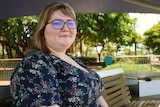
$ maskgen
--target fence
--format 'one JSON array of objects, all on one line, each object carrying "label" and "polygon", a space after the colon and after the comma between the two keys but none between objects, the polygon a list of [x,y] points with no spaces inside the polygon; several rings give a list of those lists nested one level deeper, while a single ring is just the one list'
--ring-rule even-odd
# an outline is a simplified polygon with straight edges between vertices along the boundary
[{"label": "fence", "polygon": [[125,69],[125,71],[146,71],[159,72],[160,70],[160,55],[137,55],[135,56],[129,55],[127,56],[118,56],[114,57],[116,64],[119,64],[119,67],[124,67]]},{"label": "fence", "polygon": [[11,74],[15,68],[18,63],[23,59],[19,58],[17,59],[0,59],[0,80],[6,80],[10,78]]},{"label": "fence", "polygon": [[[129,55],[127,56],[118,56],[114,57],[115,63],[119,65],[118,66],[123,68],[123,67],[125,68],[124,71],[147,71],[160,72],[160,55],[139,55],[133,56]],[[22,59],[20,58],[16,59],[0,59],[0,80],[7,80],[9,79],[12,72],[16,66]],[[130,69],[127,69],[128,68]]]}]

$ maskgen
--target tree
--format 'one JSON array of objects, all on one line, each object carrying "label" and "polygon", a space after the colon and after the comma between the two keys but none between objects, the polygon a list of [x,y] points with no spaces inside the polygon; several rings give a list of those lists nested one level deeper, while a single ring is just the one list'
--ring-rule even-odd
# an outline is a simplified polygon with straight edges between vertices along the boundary
[{"label": "tree", "polygon": [[[115,43],[116,47],[117,45],[117,51],[123,45],[130,45],[134,43],[133,38],[136,38],[135,26],[136,20],[134,19],[130,19],[129,15],[126,13],[89,13],[85,14],[78,14],[77,16],[80,23],[78,27],[78,37],[81,37],[81,41],[82,39],[85,41],[84,43],[91,46],[92,47],[97,47],[101,46],[102,48],[101,53],[104,49],[106,44],[106,42],[110,42]],[[100,57],[99,53],[97,51],[98,56]]]},{"label": "tree", "polygon": [[[79,46],[80,50],[81,56],[87,56],[88,50],[91,50],[88,48],[100,47],[103,49],[97,52],[100,60],[100,55],[102,51],[107,50],[105,45],[107,44],[105,43],[110,43],[117,47],[117,52],[122,45],[130,45],[136,42],[135,40],[136,36],[135,29],[135,21],[134,19],[130,19],[129,15],[126,13],[77,13],[77,18],[79,25],[78,23],[77,35],[75,43],[75,45]],[[38,16],[23,16],[23,17],[7,19],[2,21],[0,21],[1,25],[0,31],[1,35],[0,43],[1,43],[3,50],[3,54],[5,50],[6,51],[8,55],[9,58],[13,57],[13,51],[15,51],[16,55],[16,57],[23,57],[23,53],[26,48],[32,43],[32,39],[34,31],[36,27],[37,21]],[[86,50],[85,51],[87,52],[83,52],[83,46],[87,46]]]},{"label": "tree", "polygon": [[160,54],[160,21],[159,23],[155,25],[150,29],[144,32],[144,35],[146,38],[144,42],[144,43],[147,47],[149,51],[150,48],[152,50],[154,54]]},{"label": "tree", "polygon": [[96,27],[96,21],[93,17],[93,13],[86,13],[88,14],[84,13],[79,13],[77,14],[77,18],[79,25],[78,23],[78,27],[77,31],[78,30],[77,32],[76,43],[80,43],[80,51],[82,55],[80,56],[87,56],[86,53],[88,52],[85,52],[85,54],[83,54],[82,49],[83,46],[81,45],[85,44],[92,47],[93,45],[93,41],[95,40],[94,37],[97,33],[94,29],[93,31],[93,28]]},{"label": "tree", "polygon": [[116,46],[117,49],[116,52],[124,45],[125,46],[130,46],[134,43],[136,43],[137,34],[135,28],[136,23],[136,19],[131,19],[129,15],[127,14],[129,13],[113,13],[111,14],[112,18],[112,21],[111,19],[110,26],[112,23],[113,27],[109,29],[110,31],[110,36],[109,40],[113,42]]},{"label": "tree", "polygon": [[3,48],[3,51],[6,50],[8,57],[11,58],[13,57],[13,53],[12,51],[14,50],[16,54],[16,57],[23,57],[23,53],[26,48],[31,44],[33,35],[35,28],[35,27],[37,23],[37,16],[22,16],[24,17],[12,18],[11,18],[3,20],[0,21],[1,25],[1,38],[0,42]]}]

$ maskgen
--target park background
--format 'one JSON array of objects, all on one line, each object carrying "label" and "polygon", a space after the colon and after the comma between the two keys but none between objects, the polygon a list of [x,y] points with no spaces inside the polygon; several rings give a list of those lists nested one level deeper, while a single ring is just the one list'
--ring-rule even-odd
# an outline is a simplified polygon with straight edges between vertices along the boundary
[{"label": "park background", "polygon": [[[117,13],[114,12],[110,13],[76,13],[78,22],[78,31],[75,43],[68,49],[67,53],[71,55],[81,59],[84,63],[90,66],[93,65],[101,65],[104,69],[108,69],[117,67],[124,67],[124,71],[159,71],[159,62],[160,46],[159,48],[160,40],[160,31],[159,14],[147,13]],[[38,19],[38,15],[31,16],[26,16],[11,18],[0,20],[0,38],[1,36],[0,45],[0,56],[1,60],[0,62],[1,68],[14,68],[19,61],[24,57],[24,52],[33,42],[33,36],[36,26]],[[4,64],[4,62],[8,63],[9,62],[14,64]],[[122,63],[127,66],[122,66]],[[130,68],[128,66],[130,62]]]}]

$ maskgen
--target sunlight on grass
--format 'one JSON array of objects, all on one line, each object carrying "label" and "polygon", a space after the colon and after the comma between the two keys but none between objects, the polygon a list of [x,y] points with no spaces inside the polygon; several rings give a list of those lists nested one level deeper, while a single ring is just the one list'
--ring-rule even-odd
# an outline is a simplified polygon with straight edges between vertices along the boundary
[{"label": "sunlight on grass", "polygon": [[123,62],[123,63],[118,62],[116,63],[115,63],[103,68],[102,70],[107,70],[117,68],[121,68],[119,67],[124,68],[122,69],[126,72],[132,71],[136,71],[140,72],[141,71],[145,72],[146,71],[150,71],[157,72],[159,69],[155,67],[151,66],[148,64],[136,64],[127,62]]}]

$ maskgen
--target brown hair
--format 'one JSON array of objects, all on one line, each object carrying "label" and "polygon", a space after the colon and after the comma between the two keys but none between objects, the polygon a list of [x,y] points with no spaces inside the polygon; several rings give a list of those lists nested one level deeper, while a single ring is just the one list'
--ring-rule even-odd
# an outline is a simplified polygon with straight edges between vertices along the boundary
[{"label": "brown hair", "polygon": [[76,16],[74,11],[73,8],[66,3],[54,3],[56,2],[53,3],[48,5],[44,8],[40,14],[38,23],[37,24],[36,30],[34,34],[34,42],[32,48],[25,52],[25,54],[26,54],[31,51],[36,50],[40,50],[47,53],[50,53],[50,51],[46,45],[44,37],[44,31],[45,27],[50,19],[52,13],[58,10],[60,10],[63,14],[72,18],[75,20],[76,20]]}]

